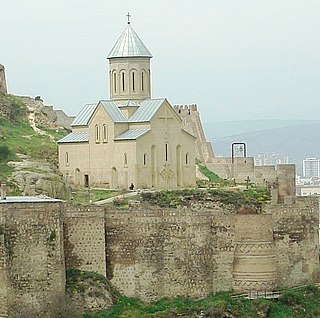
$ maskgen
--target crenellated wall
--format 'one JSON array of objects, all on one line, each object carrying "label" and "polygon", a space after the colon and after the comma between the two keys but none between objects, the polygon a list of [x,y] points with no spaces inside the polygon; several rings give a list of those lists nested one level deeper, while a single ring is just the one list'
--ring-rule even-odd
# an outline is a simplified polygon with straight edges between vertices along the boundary
[{"label": "crenellated wall", "polygon": [[213,148],[211,143],[207,142],[201,120],[197,105],[195,104],[188,105],[175,105],[174,108],[177,113],[181,118],[183,122],[183,129],[184,129],[196,137],[196,158],[203,162],[205,165],[207,162],[211,162],[211,160],[214,156]]}]

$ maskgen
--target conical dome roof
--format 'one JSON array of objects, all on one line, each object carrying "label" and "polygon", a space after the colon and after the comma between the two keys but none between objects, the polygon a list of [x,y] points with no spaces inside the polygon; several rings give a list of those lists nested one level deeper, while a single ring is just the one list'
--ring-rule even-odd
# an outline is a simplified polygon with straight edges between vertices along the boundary
[{"label": "conical dome roof", "polygon": [[126,57],[147,57],[152,58],[152,54],[150,52],[146,47],[142,41],[133,29],[129,23],[126,28],[122,34],[117,41],[107,57],[109,59],[113,58]]}]

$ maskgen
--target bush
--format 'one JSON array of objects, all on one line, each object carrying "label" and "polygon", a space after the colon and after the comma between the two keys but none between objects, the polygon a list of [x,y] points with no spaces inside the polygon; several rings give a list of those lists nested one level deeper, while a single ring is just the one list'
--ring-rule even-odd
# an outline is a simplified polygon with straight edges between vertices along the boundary
[{"label": "bush", "polygon": [[10,154],[10,152],[9,147],[5,144],[1,145],[0,146],[0,161],[2,161],[7,160]]}]

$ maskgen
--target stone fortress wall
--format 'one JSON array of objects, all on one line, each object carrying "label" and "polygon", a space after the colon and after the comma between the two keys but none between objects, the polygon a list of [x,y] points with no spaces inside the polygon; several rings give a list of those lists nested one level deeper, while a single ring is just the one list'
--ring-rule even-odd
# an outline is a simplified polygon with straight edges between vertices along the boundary
[{"label": "stone fortress wall", "polygon": [[15,310],[22,306],[30,306],[36,310],[41,317],[46,317],[45,311],[58,294],[64,294],[65,268],[74,268],[101,273],[107,276],[113,285],[126,295],[149,301],[165,297],[174,297],[178,295],[186,295],[197,298],[204,297],[210,293],[234,289],[235,291],[260,290],[269,290],[281,286],[291,286],[310,283],[317,279],[319,262],[319,230],[318,199],[311,197],[294,197],[294,189],[289,191],[290,187],[280,186],[284,179],[279,179],[279,186],[273,190],[277,198],[259,214],[237,214],[217,204],[199,206],[193,209],[186,208],[170,209],[151,207],[147,208],[137,205],[124,209],[112,207],[77,207],[59,202],[15,203],[0,203],[0,317],[7,317],[8,310]]},{"label": "stone fortress wall", "polygon": [[196,142],[196,158],[205,163],[209,162],[214,156],[213,148],[211,143],[207,142],[201,120],[197,105],[195,104],[191,104],[189,105],[174,105],[175,110],[183,121],[183,128],[188,132],[196,137],[197,137]]},{"label": "stone fortress wall", "polygon": [[44,312],[52,301],[64,295],[65,289],[65,270],[63,246],[63,212],[61,202],[38,202],[0,203],[0,305],[0,317],[7,317],[9,310],[17,314],[23,312],[26,308],[33,309],[29,314],[45,317]]},{"label": "stone fortress wall", "polygon": [[7,92],[7,85],[5,73],[5,68],[1,63],[0,65],[0,93],[1,93],[7,94],[8,90]]}]

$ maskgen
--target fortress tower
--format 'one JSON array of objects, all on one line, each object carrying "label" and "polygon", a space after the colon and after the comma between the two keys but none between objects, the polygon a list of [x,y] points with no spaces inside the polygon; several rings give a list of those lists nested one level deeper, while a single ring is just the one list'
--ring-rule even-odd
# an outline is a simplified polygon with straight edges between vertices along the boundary
[{"label": "fortress tower", "polygon": [[5,93],[5,94],[7,93],[7,89],[5,73],[5,69],[3,65],[1,63],[0,65],[0,93]]},{"label": "fortress tower", "polygon": [[142,41],[130,25],[130,21],[129,20],[126,28],[113,47],[108,56],[109,62],[109,67],[110,99],[117,101],[121,101],[128,100],[140,102],[140,101],[151,98],[151,81],[150,64],[151,54]]}]

